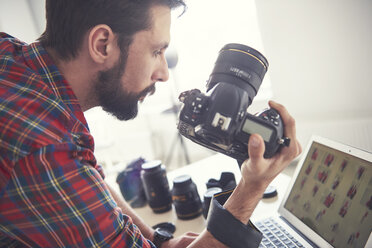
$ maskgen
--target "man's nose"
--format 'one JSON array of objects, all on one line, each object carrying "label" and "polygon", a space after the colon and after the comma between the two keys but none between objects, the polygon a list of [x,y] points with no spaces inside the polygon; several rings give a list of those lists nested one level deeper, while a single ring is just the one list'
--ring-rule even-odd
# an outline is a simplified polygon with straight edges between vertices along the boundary
[{"label": "man's nose", "polygon": [[164,55],[161,57],[161,61],[160,61],[158,66],[153,74],[153,81],[159,81],[163,82],[168,81],[169,77],[168,65],[166,59]]}]

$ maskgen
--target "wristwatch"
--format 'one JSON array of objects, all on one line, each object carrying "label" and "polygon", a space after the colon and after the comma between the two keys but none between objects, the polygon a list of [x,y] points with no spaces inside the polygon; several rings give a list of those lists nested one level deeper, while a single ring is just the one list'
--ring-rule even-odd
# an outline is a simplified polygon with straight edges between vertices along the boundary
[{"label": "wristwatch", "polygon": [[156,228],[154,233],[154,237],[153,241],[154,245],[158,248],[160,248],[163,242],[170,240],[173,236],[171,232],[163,228]]}]

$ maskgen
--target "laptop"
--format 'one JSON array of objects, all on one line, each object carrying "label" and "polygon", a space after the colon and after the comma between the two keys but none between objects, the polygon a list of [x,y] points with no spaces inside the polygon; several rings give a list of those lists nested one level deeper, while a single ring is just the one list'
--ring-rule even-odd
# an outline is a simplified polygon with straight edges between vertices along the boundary
[{"label": "laptop", "polygon": [[289,187],[278,210],[278,215],[255,223],[265,235],[259,247],[334,247],[338,248],[353,247],[372,247],[372,154],[368,152],[320,137],[313,136],[303,153]]}]

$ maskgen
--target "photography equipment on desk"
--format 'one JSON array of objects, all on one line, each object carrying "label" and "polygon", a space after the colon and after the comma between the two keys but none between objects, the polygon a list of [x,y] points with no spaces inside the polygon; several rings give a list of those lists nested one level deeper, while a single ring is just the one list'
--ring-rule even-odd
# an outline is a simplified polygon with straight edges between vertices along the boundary
[{"label": "photography equipment on desk", "polygon": [[214,194],[216,194],[224,191],[228,191],[234,189],[236,186],[236,182],[234,174],[231,172],[222,172],[219,180],[212,178],[210,178],[206,184],[207,190],[204,194],[203,199],[203,215],[206,219],[209,211],[211,199],[213,198]]},{"label": "photography equipment on desk", "polygon": [[222,189],[218,187],[210,187],[212,188],[208,188],[206,192],[204,193],[203,202],[203,214],[204,218],[207,218],[209,212],[210,204],[210,203],[212,199],[215,194],[223,192],[222,191]]},{"label": "photography equipment on desk", "polygon": [[179,114],[178,128],[180,133],[191,140],[203,146],[237,159],[239,165],[248,158],[247,146],[250,135],[254,133],[258,133],[263,137],[265,144],[265,150],[264,157],[268,158],[271,157],[284,145],[288,146],[290,139],[283,136],[283,124],[280,116],[275,109],[267,109],[256,115],[249,114],[247,110],[258,91],[268,67],[268,63],[265,57],[260,53],[254,49],[244,45],[231,43],[226,45],[221,49],[214,67],[207,84],[207,93],[203,94],[200,90],[196,89],[186,91],[180,94],[179,99],[183,104]]},{"label": "photography equipment on desk", "polygon": [[266,199],[276,197],[278,193],[277,192],[276,188],[274,186],[270,185],[265,189],[264,195],[263,193],[263,198]]},{"label": "photography equipment on desk", "polygon": [[182,175],[177,177],[173,180],[172,199],[174,204],[177,216],[180,219],[184,219],[184,220],[196,218],[202,214],[202,203],[200,197],[198,193],[197,187],[189,175]]},{"label": "photography equipment on desk", "polygon": [[207,183],[206,184],[207,189],[214,187],[218,187],[222,189],[222,191],[225,191],[233,189],[236,187],[236,182],[234,174],[231,172],[222,172],[219,180],[213,178],[209,179]]},{"label": "photography equipment on desk", "polygon": [[125,200],[129,202],[131,206],[135,208],[138,207],[143,207],[147,202],[142,182],[141,177],[142,164],[143,164],[147,161],[141,157],[136,159],[129,163],[123,171],[118,174],[116,181],[118,184],[121,192]]},{"label": "photography equipment on desk", "polygon": [[173,234],[174,234],[176,230],[176,226],[173,223],[169,222],[163,222],[156,224],[153,226],[152,227],[154,230],[158,228],[160,228],[164,229]]},{"label": "photography equipment on desk", "polygon": [[144,163],[142,166],[141,177],[146,197],[151,208],[155,213],[162,213],[168,211],[172,208],[172,198],[170,190],[166,173],[165,167],[160,160],[156,160],[150,162]]}]

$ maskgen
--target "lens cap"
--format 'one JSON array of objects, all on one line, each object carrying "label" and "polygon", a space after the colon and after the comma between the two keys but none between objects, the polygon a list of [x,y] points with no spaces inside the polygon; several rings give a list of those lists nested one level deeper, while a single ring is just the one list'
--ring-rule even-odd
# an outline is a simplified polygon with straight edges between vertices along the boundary
[{"label": "lens cap", "polygon": [[271,198],[277,196],[277,191],[275,187],[270,185],[266,188],[266,189],[263,195],[263,198],[268,199],[266,198]]},{"label": "lens cap", "polygon": [[190,185],[192,182],[192,180],[190,176],[188,175],[183,175],[176,177],[173,181],[174,187],[184,187]]},{"label": "lens cap", "polygon": [[174,231],[175,233],[176,227],[173,223],[167,222],[163,222],[158,224],[157,224],[152,227],[154,229],[161,228],[166,230],[172,233],[173,235]]},{"label": "lens cap", "polygon": [[150,161],[143,164],[142,165],[142,169],[148,171],[156,170],[157,168],[161,166],[162,162],[159,160],[153,160],[155,161]]}]

